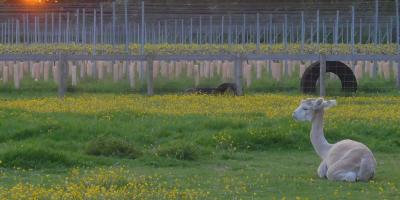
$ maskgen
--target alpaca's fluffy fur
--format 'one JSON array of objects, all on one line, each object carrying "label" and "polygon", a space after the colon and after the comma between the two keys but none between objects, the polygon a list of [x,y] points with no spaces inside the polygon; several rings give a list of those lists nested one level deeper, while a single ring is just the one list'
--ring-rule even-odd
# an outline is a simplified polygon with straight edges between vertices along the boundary
[{"label": "alpaca's fluffy fur", "polygon": [[376,164],[375,158],[369,148],[363,144],[352,140],[343,140],[333,144],[328,143],[324,136],[323,127],[323,122],[324,110],[336,105],[336,101],[334,100],[325,101],[324,99],[321,98],[317,99],[311,99],[303,100],[298,108],[293,112],[293,118],[300,121],[312,121],[312,128],[310,136],[314,148],[318,155],[321,157],[322,161],[318,169],[318,175],[322,178],[328,178],[329,180],[346,181],[352,182],[357,181],[368,181],[374,177]]}]

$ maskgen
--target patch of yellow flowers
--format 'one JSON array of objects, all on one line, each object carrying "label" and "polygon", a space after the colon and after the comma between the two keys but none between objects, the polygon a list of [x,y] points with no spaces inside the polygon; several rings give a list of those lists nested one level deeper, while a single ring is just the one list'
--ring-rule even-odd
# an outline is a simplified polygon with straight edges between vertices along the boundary
[{"label": "patch of yellow flowers", "polygon": [[93,170],[73,169],[68,176],[65,177],[62,184],[55,184],[50,187],[45,185],[25,183],[21,182],[9,188],[4,187],[0,187],[0,199],[76,199],[91,199],[95,200],[100,199],[188,199],[203,199],[207,197],[208,193],[198,189],[192,189],[182,188],[182,185],[169,185],[168,183],[160,181],[160,176],[156,175],[152,176],[137,176],[131,171],[122,167],[111,167],[109,168],[101,168]]},{"label": "patch of yellow flowers", "polygon": [[[210,116],[229,115],[262,114],[269,118],[290,118],[291,114],[305,96],[292,96],[276,94],[263,94],[238,97],[220,96],[190,95],[168,95],[148,97],[139,95],[84,95],[77,97],[67,97],[63,100],[53,97],[32,99],[0,100],[0,109],[9,109],[43,113],[54,112],[83,114],[104,116],[108,114],[112,115],[113,112],[131,112],[138,116],[145,115],[173,115],[177,116],[190,115],[203,115]],[[338,106],[328,111],[327,118],[335,121],[346,120],[360,120],[373,121],[377,120],[394,121],[398,121],[400,114],[400,97],[396,96],[380,96],[375,97],[337,97]]]},{"label": "patch of yellow flowers", "polygon": [[[231,45],[227,44],[200,44],[147,44],[144,48],[145,54],[172,55],[185,55],[189,54],[196,55],[225,54],[235,54],[239,53],[248,54],[252,54],[257,53],[257,49],[256,44],[235,44]],[[326,54],[352,54],[353,52],[352,46],[347,44],[318,44],[305,44],[302,50],[300,43],[291,43],[286,46],[283,44],[275,44],[271,45],[265,44],[260,45],[259,53],[264,54],[280,54],[284,53],[293,54],[317,54],[321,53]],[[92,44],[54,44],[6,45],[0,44],[0,54],[52,54],[59,52],[69,54],[93,54],[94,49]],[[371,44],[358,44],[353,47],[356,54],[361,54],[366,55],[375,54],[398,55],[396,44],[392,43],[390,44],[381,44],[377,45]],[[98,44],[95,49],[97,55],[105,54],[110,55],[117,55],[126,54],[125,45],[118,45],[114,46],[107,44]],[[140,44],[130,44],[128,48],[129,54],[136,55],[140,54]]]}]

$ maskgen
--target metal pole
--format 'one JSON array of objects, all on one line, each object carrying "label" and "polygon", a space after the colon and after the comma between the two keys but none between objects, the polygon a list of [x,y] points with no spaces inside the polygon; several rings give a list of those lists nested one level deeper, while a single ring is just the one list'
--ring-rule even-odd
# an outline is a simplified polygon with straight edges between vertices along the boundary
[{"label": "metal pole", "polygon": [[161,23],[162,22],[158,21],[158,41],[157,39],[158,43],[158,44],[162,43],[162,39],[161,36],[162,38],[161,27]]},{"label": "metal pole", "polygon": [[355,9],[353,5],[352,8],[352,17],[351,32],[351,41],[352,49],[352,53],[355,54]]},{"label": "metal pole", "polygon": [[246,16],[247,15],[243,14],[243,18],[242,33],[242,43],[244,46],[245,42],[245,37],[246,33],[245,35],[246,20]]},{"label": "metal pole", "polygon": [[260,53],[260,26],[259,13],[257,13],[257,20],[256,24],[257,23],[256,27],[257,31],[256,29],[257,35],[256,37],[257,39],[256,43],[257,53]]},{"label": "metal pole", "polygon": [[103,3],[101,3],[100,6],[100,35],[101,43],[104,44],[104,37],[103,33],[104,29],[103,25],[104,27],[103,16]]},{"label": "metal pole", "polygon": [[[54,17],[54,13],[52,12],[51,14],[52,22],[51,26],[52,32],[51,40],[53,44],[54,42],[55,29],[54,25],[55,21]],[[29,21],[27,20],[28,36],[28,44],[29,42],[29,30],[28,26],[29,28],[28,24],[29,26]]]},{"label": "metal pole", "polygon": [[20,33],[18,32],[20,32],[19,28],[20,30],[20,24],[19,20],[16,20],[16,44],[18,45],[20,41]]},{"label": "metal pole", "polygon": [[[144,5],[144,1],[141,1],[141,36],[140,40],[141,42],[140,55],[143,56],[144,56],[144,52],[145,38],[145,26]],[[143,81],[144,66],[144,62],[142,61],[140,66],[141,68],[141,77]]]},{"label": "metal pole", "polygon": [[202,16],[200,16],[199,19],[199,44],[202,44]]},{"label": "metal pole", "polygon": [[346,21],[346,44],[349,44],[349,23],[350,22]]},{"label": "metal pole", "polygon": [[44,31],[45,33],[44,36],[45,34],[44,41],[47,45],[48,41],[48,14],[46,11],[45,16],[45,31]]},{"label": "metal pole", "polygon": [[320,42],[319,38],[320,38],[319,34],[320,30],[320,12],[318,8],[317,13],[317,22],[316,26],[317,36],[317,44],[319,48],[319,42]]},{"label": "metal pole", "polygon": [[283,41],[285,49],[286,52],[287,48],[287,43],[288,43],[287,41],[288,33],[287,29],[288,31],[288,20],[287,15],[286,13],[284,17],[284,21],[283,36]]},{"label": "metal pole", "polygon": [[[97,19],[97,13],[95,8],[93,11],[93,55],[96,55],[96,49],[97,37],[96,38],[97,31],[96,33],[97,25],[96,27],[97,23],[96,17]],[[92,73],[93,78],[96,78],[97,70],[96,61],[92,61],[94,62],[94,66],[92,71],[93,75]]]},{"label": "metal pole", "polygon": [[375,0],[375,25],[374,29],[375,27],[374,38],[374,43],[375,45],[378,44],[378,24],[379,8],[379,0]]},{"label": "metal pole", "polygon": [[125,13],[124,11],[125,17],[125,51],[128,55],[129,48],[128,33],[128,13],[127,9],[128,5],[127,6],[128,2],[127,0],[124,1],[125,5],[124,4],[125,8],[124,9]]},{"label": "metal pole", "polygon": [[302,54],[304,50],[305,34],[305,28],[304,15],[304,11],[302,11],[301,14],[301,50]]},{"label": "metal pole", "polygon": [[82,43],[86,43],[86,13],[85,8],[83,8],[82,13],[82,35],[81,37]]},{"label": "metal pole", "polygon": [[[34,18],[34,42],[37,43],[38,43],[38,22],[37,18],[38,19],[36,15]],[[11,40],[8,41],[11,42]]]},{"label": "metal pole", "polygon": [[59,19],[58,23],[59,21],[58,30],[58,43],[61,43],[61,38],[62,32],[61,34],[62,30],[61,32],[62,28],[62,23],[61,25],[62,21],[62,15],[60,11],[59,13]]},{"label": "metal pole", "polygon": [[213,42],[213,23],[212,19],[213,21],[212,15],[210,15],[210,19],[209,24],[210,22],[209,26],[210,24],[209,30],[210,28],[209,37],[209,43],[212,44]]},{"label": "metal pole", "polygon": [[[400,23],[399,8],[400,10],[399,4],[399,0],[396,0],[395,6],[396,8],[396,35],[397,51],[399,55],[400,53]],[[400,60],[397,60],[397,88],[400,89]]]},{"label": "metal pole", "polygon": [[334,44],[337,45],[339,40],[339,10],[337,10],[336,14],[335,29],[334,39],[335,38]]},{"label": "metal pole", "polygon": [[193,20],[191,16],[190,21],[190,37],[189,35],[190,44],[194,43],[193,42]]},{"label": "metal pole", "polygon": [[[400,54],[400,23],[399,8],[400,10],[399,4],[399,0],[396,0],[396,28],[396,39],[398,54]],[[400,87],[400,82],[399,84],[399,89]]]},{"label": "metal pole", "polygon": [[115,43],[116,31],[116,15],[115,0],[112,3],[112,44],[113,48],[115,47]]},{"label": "metal pole", "polygon": [[224,16],[222,16],[221,19],[221,42],[219,43],[224,44]]},{"label": "metal pole", "polygon": [[310,26],[310,34],[311,44],[315,43],[314,42],[314,34],[313,23],[311,23]]},{"label": "metal pole", "polygon": [[359,29],[359,44],[362,44],[362,36],[363,38],[362,33],[362,18],[360,18]]},{"label": "metal pole", "polygon": [[174,23],[174,44],[178,43],[177,42],[177,21],[175,18]]},{"label": "metal pole", "polygon": [[324,55],[320,55],[320,74],[319,78],[320,88],[320,96],[323,97],[324,97],[326,93],[325,82],[326,65],[326,56]]},{"label": "metal pole", "polygon": [[182,18],[181,23],[181,44],[183,44],[185,39],[184,36],[184,21]]},{"label": "metal pole", "polygon": [[270,14],[269,17],[269,50],[271,50],[272,42],[272,25],[273,27],[272,22],[272,14]]},{"label": "metal pole", "polygon": [[228,41],[229,45],[232,45],[232,20],[231,16],[229,16],[229,20],[228,31]]},{"label": "metal pole", "polygon": [[[164,43],[168,43],[168,25],[167,20],[164,20]],[[138,28],[139,30],[139,25]],[[139,33],[138,36],[139,38]]]},{"label": "metal pole", "polygon": [[96,55],[96,45],[97,41],[96,34],[97,34],[96,29],[97,29],[96,24],[97,23],[96,20],[96,9],[94,9],[93,12],[93,55]]},{"label": "metal pole", "polygon": [[67,43],[71,42],[69,40],[70,34],[69,36],[70,32],[69,34],[70,30],[70,22],[69,24],[70,18],[70,14],[71,13],[67,12],[67,20],[66,24],[67,22],[66,27],[66,38],[65,42]]},{"label": "metal pole", "polygon": [[76,28],[75,33],[76,31],[75,35],[76,33],[75,38],[75,43],[78,44],[79,42],[79,34],[80,36],[79,31],[79,15],[80,13],[78,8],[76,11],[76,25],[75,30]]}]

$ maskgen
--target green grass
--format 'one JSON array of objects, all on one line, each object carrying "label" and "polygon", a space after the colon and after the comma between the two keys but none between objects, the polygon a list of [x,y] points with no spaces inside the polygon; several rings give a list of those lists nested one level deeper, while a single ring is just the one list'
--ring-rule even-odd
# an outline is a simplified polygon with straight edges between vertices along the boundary
[{"label": "green grass", "polygon": [[[296,151],[272,151],[235,153],[231,159],[222,159],[218,158],[193,161],[177,161],[163,158],[158,161],[169,165],[152,165],[153,160],[145,158],[130,161],[124,160],[115,165],[123,165],[132,172],[131,176],[139,175],[144,176],[159,176],[158,181],[170,187],[201,190],[209,192],[209,199],[269,199],[278,198],[294,199],[298,197],[305,199],[397,199],[400,176],[398,168],[400,158],[398,154],[382,153],[375,153],[378,161],[377,176],[373,182],[365,183],[353,183],[333,182],[317,178],[316,171],[320,161],[315,153],[310,151]],[[13,185],[21,181],[26,181],[36,184],[40,183],[49,187],[59,184],[63,184],[64,179],[68,173],[64,168],[59,169],[45,169],[29,171],[19,171],[7,169],[2,169],[2,185]],[[120,180],[123,185],[124,180]]]},{"label": "green grass", "polygon": [[[62,184],[72,169],[77,167],[91,171],[99,167],[124,166],[138,175],[153,176],[160,175],[160,181],[170,187],[177,185],[181,188],[196,189],[209,192],[209,199],[261,199],[282,198],[293,199],[297,197],[313,199],[396,199],[400,185],[400,172],[397,168],[400,164],[400,126],[392,121],[367,121],[346,119],[326,124],[326,137],[332,142],[347,138],[364,142],[375,152],[378,163],[376,178],[372,183],[353,183],[332,182],[317,178],[316,171],[320,161],[309,141],[310,123],[294,123],[290,117],[267,117],[262,111],[249,113],[230,113],[219,115],[209,115],[191,114],[187,115],[145,114],[122,110],[92,114],[87,114],[64,112],[37,112],[15,109],[0,109],[0,186],[11,187],[21,182],[45,185],[50,188],[54,185]],[[21,91],[2,94],[1,101],[12,101],[16,99],[29,99],[56,94]],[[73,96],[82,94],[73,91]],[[40,84],[31,87],[45,87]],[[92,94],[99,97],[105,94]]]},{"label": "green grass", "polygon": [[[70,84],[72,80],[68,80],[67,95],[74,96],[87,93],[98,94],[110,93],[111,94],[146,94],[147,89],[146,80],[136,80],[136,86],[133,90],[129,85],[129,81],[125,78],[116,83],[112,81],[112,77],[108,76],[103,80],[97,80],[90,78],[86,78],[80,81],[75,87]],[[394,76],[387,80],[379,76],[374,79],[365,77],[358,82],[358,89],[356,94],[346,94],[341,91],[341,84],[339,79],[330,79],[327,73],[326,80],[326,90],[328,96],[361,96],[388,95],[398,95],[399,91],[396,87],[396,80]],[[263,78],[258,80],[254,77],[250,86],[246,86],[246,83],[242,83],[245,94],[270,93],[280,93],[292,95],[297,95],[301,94],[300,89],[300,80],[297,76],[299,71],[294,71],[292,77],[283,77],[281,81],[277,81],[272,78],[271,74],[263,74]],[[21,83],[21,89],[15,90],[12,80],[6,84],[0,83],[0,93],[5,95],[9,98],[14,97],[19,98],[28,97],[36,97],[57,96],[57,84],[51,80],[48,82],[40,81],[36,82],[27,76]],[[182,75],[181,77],[171,79],[165,78],[159,78],[154,81],[154,90],[155,94],[183,94],[185,89],[195,87],[195,81]],[[222,83],[221,78],[217,76],[209,79],[201,79],[197,87],[216,87]],[[234,80],[228,80],[225,82],[234,82]],[[252,76],[255,77],[255,71]],[[319,87],[317,86],[317,92]]]}]

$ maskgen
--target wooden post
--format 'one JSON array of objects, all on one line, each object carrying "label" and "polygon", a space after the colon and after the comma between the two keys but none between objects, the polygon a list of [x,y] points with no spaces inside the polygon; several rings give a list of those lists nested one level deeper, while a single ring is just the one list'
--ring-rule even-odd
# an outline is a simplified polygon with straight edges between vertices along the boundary
[{"label": "wooden post", "polygon": [[47,82],[48,82],[49,78],[49,72],[50,66],[49,68],[50,65],[48,61],[47,60],[44,64],[44,71],[43,69],[44,73],[44,81]]},{"label": "wooden post", "polygon": [[320,88],[320,96],[323,97],[324,97],[326,93],[325,82],[326,65],[326,56],[324,55],[320,55],[320,74],[319,78]]},{"label": "wooden post", "polygon": [[15,89],[18,89],[16,90],[20,89],[20,76],[19,72],[20,74],[19,65],[16,63],[15,62],[13,66],[14,70],[14,83]]},{"label": "wooden post", "polygon": [[373,61],[372,69],[371,74],[371,78],[376,78],[377,77],[378,67],[378,62],[377,61]]},{"label": "wooden post", "polygon": [[397,88],[400,89],[400,59],[398,60],[397,61],[397,81],[396,79]]},{"label": "wooden post", "polygon": [[77,86],[77,67],[76,65],[72,65],[71,67],[72,79],[72,86]]},{"label": "wooden post", "polygon": [[6,65],[4,66],[3,67],[3,84],[7,84],[8,80],[9,69],[8,71],[9,67]]},{"label": "wooden post", "polygon": [[118,74],[119,70],[118,67],[118,63],[114,62],[113,62],[114,63],[113,66],[113,79],[114,83],[118,82],[119,78]]},{"label": "wooden post", "polygon": [[153,76],[153,59],[152,57],[148,57],[147,62],[147,68],[146,73],[147,71],[147,94],[148,96],[152,96],[154,93]]},{"label": "wooden post", "polygon": [[66,86],[67,70],[67,63],[62,55],[60,55],[59,62],[59,67],[58,65],[59,71],[58,69],[59,77],[58,75],[59,79],[58,90],[59,98],[63,99],[65,95],[66,90]]},{"label": "wooden post", "polygon": [[243,89],[242,85],[243,79],[243,72],[242,67],[243,59],[241,55],[237,55],[235,61],[235,81],[237,89],[237,94],[238,96],[242,96],[243,94]]},{"label": "wooden post", "polygon": [[129,81],[131,89],[134,90],[135,88],[135,62],[130,61],[128,73]]}]

